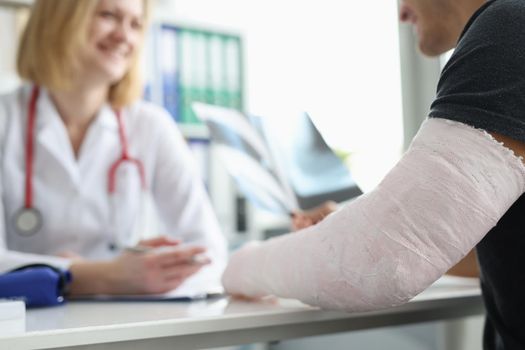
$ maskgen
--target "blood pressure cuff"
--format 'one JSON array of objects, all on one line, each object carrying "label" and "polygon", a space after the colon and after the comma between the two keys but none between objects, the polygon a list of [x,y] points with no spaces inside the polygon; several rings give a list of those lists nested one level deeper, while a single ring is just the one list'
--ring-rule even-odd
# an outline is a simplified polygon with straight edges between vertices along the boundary
[{"label": "blood pressure cuff", "polygon": [[67,270],[63,270],[44,264],[33,264],[20,267],[8,273],[0,275],[0,298],[17,299],[21,299],[25,301],[27,307],[41,307],[58,305],[63,303],[65,299],[64,296],[68,286],[71,281],[71,273]]}]

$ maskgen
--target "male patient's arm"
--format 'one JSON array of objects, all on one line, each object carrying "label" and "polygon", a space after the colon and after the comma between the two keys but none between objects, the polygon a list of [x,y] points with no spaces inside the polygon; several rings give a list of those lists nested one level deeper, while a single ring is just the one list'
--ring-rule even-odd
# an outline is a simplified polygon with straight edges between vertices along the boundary
[{"label": "male patient's arm", "polygon": [[495,133],[490,133],[497,141],[502,143],[502,144],[508,148],[513,151],[516,156],[523,158],[525,157],[525,143],[523,142],[518,141],[506,136]]},{"label": "male patient's arm", "polygon": [[521,159],[513,156],[511,150],[518,156],[525,155],[525,145],[497,134],[492,141],[480,131],[458,122],[430,118],[421,128],[408,151],[375,189],[345,206],[319,223],[297,234],[287,235],[262,243],[254,243],[234,253],[223,277],[226,290],[231,293],[252,296],[274,295],[299,299],[306,303],[331,309],[344,309],[350,311],[363,311],[398,305],[409,300],[427,287],[466,255],[500,219],[525,190],[525,166]]},{"label": "male patient's arm", "polygon": [[[327,216],[338,209],[337,203],[330,201],[326,201],[320,205],[311,209],[294,213],[292,220],[292,227],[293,231],[300,230],[316,224],[321,221]],[[467,277],[474,278],[479,277],[479,268],[475,249],[474,249],[458,263],[448,270],[446,274],[459,277]]]},{"label": "male patient's arm", "polygon": [[[292,219],[292,227],[294,231],[300,230],[316,224],[333,212],[337,210],[337,204],[331,201],[327,201],[317,207],[301,212],[294,213],[294,217]],[[479,277],[479,268],[475,248],[459,262],[454,266],[448,270],[446,274],[459,277],[464,277],[475,278]]]},{"label": "male patient's arm", "polygon": [[[463,277],[479,277],[479,267],[476,252],[474,248],[463,259],[454,266],[448,270],[446,274],[454,276]],[[510,149],[518,156],[523,158],[525,155],[525,143],[517,141],[505,136],[494,133],[490,133],[498,142],[502,142],[506,147]]]},{"label": "male patient's arm", "polygon": [[[319,206],[304,212],[297,213],[293,220],[293,230],[302,229],[319,222],[332,212],[337,210],[337,206],[334,202],[328,201]],[[448,275],[463,277],[479,277],[479,268],[475,249],[474,249],[458,263],[447,271]],[[508,148],[512,150],[517,156],[525,158],[525,143],[517,141],[505,136],[494,133],[490,134],[499,142],[503,143]]]},{"label": "male patient's arm", "polygon": [[475,249],[473,249],[459,262],[454,266],[447,271],[445,274],[460,277],[466,277],[475,278],[479,277],[479,268]]}]

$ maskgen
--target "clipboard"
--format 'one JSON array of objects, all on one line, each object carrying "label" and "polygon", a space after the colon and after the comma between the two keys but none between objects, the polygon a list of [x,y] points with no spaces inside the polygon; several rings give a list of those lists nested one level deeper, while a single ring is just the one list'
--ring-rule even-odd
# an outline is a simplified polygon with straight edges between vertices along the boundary
[{"label": "clipboard", "polygon": [[89,295],[81,295],[70,297],[69,300],[74,301],[112,302],[187,302],[217,299],[226,297],[223,287],[218,285],[208,286],[184,286],[168,292],[159,294],[123,294],[109,295],[105,294]]},{"label": "clipboard", "polygon": [[164,294],[160,294],[128,295],[90,295],[70,297],[68,300],[72,301],[93,302],[189,302],[218,299],[226,297],[226,294],[222,292],[206,292],[206,293],[191,295],[182,295],[172,296]]}]

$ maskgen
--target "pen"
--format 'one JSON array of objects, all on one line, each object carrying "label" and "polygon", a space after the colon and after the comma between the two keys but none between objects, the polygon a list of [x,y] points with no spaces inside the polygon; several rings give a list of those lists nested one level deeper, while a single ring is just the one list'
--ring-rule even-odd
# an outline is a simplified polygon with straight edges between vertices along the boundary
[{"label": "pen", "polygon": [[[162,252],[169,251],[174,249],[174,247],[168,247],[170,246],[162,247],[151,247],[145,246],[138,245],[132,246],[125,247],[125,250],[132,253],[136,253],[157,252]],[[191,257],[189,261],[193,264],[205,264],[210,263],[210,259],[202,254],[198,254]]]},{"label": "pen", "polygon": [[129,246],[125,247],[125,251],[136,253],[144,253],[152,250],[153,248],[145,246],[137,245],[135,246]]}]

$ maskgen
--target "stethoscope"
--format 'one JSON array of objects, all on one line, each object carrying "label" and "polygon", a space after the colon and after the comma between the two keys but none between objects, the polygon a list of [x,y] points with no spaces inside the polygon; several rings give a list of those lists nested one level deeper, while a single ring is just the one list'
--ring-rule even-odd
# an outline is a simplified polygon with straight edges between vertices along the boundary
[{"label": "stethoscope", "polygon": [[[40,211],[33,206],[33,171],[34,149],[34,133],[36,117],[36,106],[40,90],[38,86],[33,86],[28,108],[25,154],[25,186],[24,205],[15,213],[14,220],[14,225],[17,232],[20,236],[29,237],[37,233],[41,228],[43,224],[43,217]],[[118,168],[126,162],[130,162],[137,167],[140,178],[142,193],[146,190],[145,172],[143,163],[138,159],[130,156],[128,149],[128,144],[125,129],[120,110],[115,110],[118,126],[119,137],[122,150],[120,156],[110,167],[108,174],[108,193],[110,197],[114,195],[116,191],[116,176]]]}]

